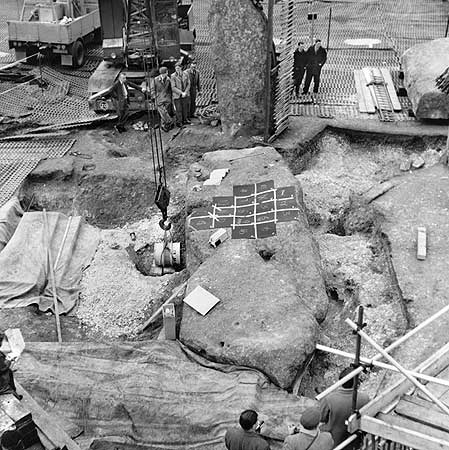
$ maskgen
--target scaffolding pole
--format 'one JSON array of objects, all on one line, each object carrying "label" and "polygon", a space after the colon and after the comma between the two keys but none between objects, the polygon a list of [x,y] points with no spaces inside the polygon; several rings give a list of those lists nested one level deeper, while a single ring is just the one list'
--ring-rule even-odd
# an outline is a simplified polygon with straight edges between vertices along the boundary
[{"label": "scaffolding pole", "polygon": [[[447,305],[432,316],[427,319],[414,328],[391,344],[391,345],[384,349],[384,352],[390,352],[404,342],[420,331],[435,320],[444,314],[449,310],[449,305]],[[363,369],[362,367],[359,367],[345,377],[340,380],[315,397],[319,401],[335,390],[337,389],[357,374],[361,373]],[[376,361],[382,358],[382,354],[379,353],[373,357],[372,361]]]},{"label": "scaffolding pole", "polygon": [[392,357],[379,345],[362,330],[353,322],[348,318],[344,321],[355,331],[384,357],[392,364],[414,385],[434,403],[446,414],[449,415],[449,408],[443,403],[435,396],[423,385],[412,376]]},{"label": "scaffolding pole", "polygon": [[[415,371],[407,370],[408,373],[416,378],[432,383],[440,385],[449,387],[449,381],[442,379],[437,378]],[[377,361],[373,361],[368,358],[360,357],[360,361],[363,365],[377,367],[383,369],[389,370],[397,373],[401,372],[393,365]],[[355,355],[352,353],[346,352],[326,346],[319,344],[316,345],[316,350],[327,352],[335,355],[350,359],[354,359]]]}]

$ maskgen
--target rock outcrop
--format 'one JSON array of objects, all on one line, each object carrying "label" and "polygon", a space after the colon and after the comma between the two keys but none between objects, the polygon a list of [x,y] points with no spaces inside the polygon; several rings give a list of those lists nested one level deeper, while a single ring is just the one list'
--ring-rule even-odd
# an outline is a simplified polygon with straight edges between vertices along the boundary
[{"label": "rock outcrop", "polygon": [[449,103],[448,96],[440,91],[436,86],[436,78],[444,72],[449,65],[449,38],[443,38],[416,45],[408,49],[402,56],[401,60],[404,73],[404,84],[411,102],[415,116],[419,119],[449,119]]},{"label": "rock outcrop", "polygon": [[225,134],[235,136],[249,134],[253,135],[263,131],[264,123],[264,106],[266,67],[266,48],[267,22],[264,13],[256,7],[251,0],[213,0],[210,8],[209,19],[209,25],[214,31],[211,53],[214,58],[214,70],[217,80],[217,92],[221,115],[222,127]]},{"label": "rock outcrop", "polygon": [[[203,317],[188,306],[184,307],[180,335],[180,340],[214,360],[257,368],[269,376],[275,383],[284,388],[290,388],[313,350],[318,336],[318,322],[325,318],[328,302],[321,271],[318,249],[309,229],[306,217],[299,183],[274,149],[265,147],[257,147],[249,149],[220,151],[205,154],[201,162],[206,174],[214,169],[228,167],[230,171],[219,186],[206,186],[191,174],[187,186],[187,212],[191,213],[211,203],[214,196],[232,196],[233,186],[273,180],[275,187],[293,186],[295,198],[299,207],[299,214],[296,220],[276,224],[276,235],[262,239],[228,239],[215,249],[208,244],[209,236],[216,230],[197,230],[187,224],[187,267],[192,275],[188,287],[188,293],[199,284],[222,300],[210,313]],[[194,173],[198,174],[199,167],[195,164]]]}]

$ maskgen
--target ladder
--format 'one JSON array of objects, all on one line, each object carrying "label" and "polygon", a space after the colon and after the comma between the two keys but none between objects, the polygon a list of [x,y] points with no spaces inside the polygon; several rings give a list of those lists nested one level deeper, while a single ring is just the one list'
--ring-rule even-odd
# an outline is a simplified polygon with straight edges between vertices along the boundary
[{"label": "ladder", "polygon": [[374,68],[370,68],[371,80],[370,85],[373,86],[373,90],[375,98],[375,102],[378,110],[380,120],[384,122],[394,122],[394,114],[393,107],[390,96],[388,91],[387,84],[382,74],[379,69]]}]

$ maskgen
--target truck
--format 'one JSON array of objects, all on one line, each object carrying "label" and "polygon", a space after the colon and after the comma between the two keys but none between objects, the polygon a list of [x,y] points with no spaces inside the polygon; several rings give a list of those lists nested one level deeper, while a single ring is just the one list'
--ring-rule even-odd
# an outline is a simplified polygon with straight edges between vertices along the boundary
[{"label": "truck", "polygon": [[84,64],[86,57],[86,44],[101,38],[101,26],[99,9],[97,0],[24,0],[19,20],[7,20],[9,48],[14,49],[16,61],[30,58],[31,64],[39,52],[48,55],[60,55],[61,64],[67,66],[80,67]]},{"label": "truck", "polygon": [[[97,95],[109,88],[115,81],[120,73],[124,73],[128,79],[136,84],[149,81],[150,72],[160,65],[164,65],[170,68],[193,48],[194,34],[191,5],[184,5],[178,0],[124,0],[120,2],[112,0],[99,0],[102,34],[103,60],[88,82],[89,107],[100,113],[115,111],[112,100],[106,95]],[[144,111],[153,106],[142,92],[134,89],[129,89],[129,111]]]}]

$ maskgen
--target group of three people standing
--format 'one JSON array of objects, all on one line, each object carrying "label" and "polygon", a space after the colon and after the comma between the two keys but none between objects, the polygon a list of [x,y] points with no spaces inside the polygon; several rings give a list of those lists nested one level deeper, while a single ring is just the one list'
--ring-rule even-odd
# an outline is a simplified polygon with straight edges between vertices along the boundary
[{"label": "group of three people standing", "polygon": [[327,59],[327,51],[322,47],[320,39],[316,39],[315,44],[311,46],[306,50],[303,42],[299,42],[294,52],[293,77],[294,86],[293,91],[294,95],[298,98],[301,85],[305,74],[305,81],[302,93],[302,95],[307,95],[309,90],[312,78],[314,82],[313,91],[314,94],[318,93],[320,82],[321,70]]},{"label": "group of three people standing", "polygon": [[[200,92],[200,79],[198,70],[196,68],[196,63],[192,61],[188,69],[183,71],[180,63],[175,64],[175,72],[169,77],[167,68],[163,66],[159,68],[159,74],[154,80],[155,101],[160,117],[162,131],[169,131],[175,124],[180,127],[190,123],[190,118],[195,117],[196,103],[196,97]],[[175,113],[173,118],[173,108]]]}]

